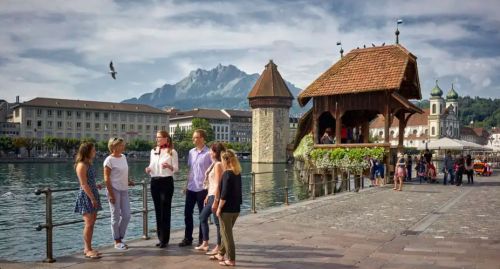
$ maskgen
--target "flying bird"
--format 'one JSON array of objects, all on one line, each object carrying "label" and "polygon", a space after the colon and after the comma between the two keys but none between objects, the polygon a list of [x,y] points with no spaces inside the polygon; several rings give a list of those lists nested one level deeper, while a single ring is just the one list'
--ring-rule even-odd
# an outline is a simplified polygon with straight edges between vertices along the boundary
[{"label": "flying bird", "polygon": [[109,73],[111,74],[112,78],[116,80],[116,75],[117,73],[114,68],[113,63],[111,60],[109,66],[110,70]]},{"label": "flying bird", "polygon": [[385,46],[385,42],[383,43],[382,44],[381,46]]},{"label": "flying bird", "polygon": [[373,43],[371,43],[373,48],[374,46],[375,48],[375,44]]}]

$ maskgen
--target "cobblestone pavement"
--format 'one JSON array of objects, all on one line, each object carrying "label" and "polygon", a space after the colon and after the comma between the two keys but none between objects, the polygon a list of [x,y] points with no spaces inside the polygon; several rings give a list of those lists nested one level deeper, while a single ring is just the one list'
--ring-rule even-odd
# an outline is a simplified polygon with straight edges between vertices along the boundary
[{"label": "cobblestone pavement", "polygon": [[[238,219],[235,228],[235,237],[237,241],[237,266],[243,268],[500,268],[500,177],[478,177],[475,185],[452,186],[448,185],[412,183],[405,185],[402,192],[393,191],[391,186],[365,189],[359,193],[347,193],[310,200],[289,206],[269,209]],[[104,257],[99,260],[86,260],[82,256],[58,257],[58,262],[51,264],[26,264],[0,263],[0,268],[113,268],[119,266],[129,268],[220,268],[217,263],[208,261],[207,256],[190,249],[180,248],[173,244],[164,250],[154,248],[155,240],[140,240],[130,243],[129,251],[121,252],[111,249],[103,249]],[[172,244],[180,241],[183,231],[172,233]]]}]

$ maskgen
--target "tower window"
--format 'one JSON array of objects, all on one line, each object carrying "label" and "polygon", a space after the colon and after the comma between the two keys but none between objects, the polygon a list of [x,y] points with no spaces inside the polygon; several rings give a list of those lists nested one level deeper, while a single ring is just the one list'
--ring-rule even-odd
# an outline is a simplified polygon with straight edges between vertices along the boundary
[{"label": "tower window", "polygon": [[432,107],[432,114],[436,114],[436,104],[433,104]]}]

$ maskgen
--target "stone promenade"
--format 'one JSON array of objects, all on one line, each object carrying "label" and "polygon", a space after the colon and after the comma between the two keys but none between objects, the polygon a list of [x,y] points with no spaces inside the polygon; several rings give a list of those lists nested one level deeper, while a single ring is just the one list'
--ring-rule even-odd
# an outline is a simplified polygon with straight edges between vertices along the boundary
[{"label": "stone promenade", "polygon": [[[349,193],[321,198],[263,211],[239,218],[235,227],[235,237],[237,241],[237,267],[246,268],[423,268],[500,268],[500,176],[490,177],[477,177],[474,185],[465,185],[461,187],[412,183],[405,186],[402,192],[394,191],[389,186],[365,189],[359,193]],[[173,233],[170,248],[160,249],[153,247],[157,240],[140,240],[129,243],[130,249],[122,253],[113,249],[102,249],[103,258],[98,260],[85,259],[82,255],[66,257],[56,257],[58,262],[51,264],[30,264],[0,263],[0,268],[144,268],[221,268],[218,263],[209,261],[207,256],[194,250],[175,246],[183,236],[183,231]]]}]

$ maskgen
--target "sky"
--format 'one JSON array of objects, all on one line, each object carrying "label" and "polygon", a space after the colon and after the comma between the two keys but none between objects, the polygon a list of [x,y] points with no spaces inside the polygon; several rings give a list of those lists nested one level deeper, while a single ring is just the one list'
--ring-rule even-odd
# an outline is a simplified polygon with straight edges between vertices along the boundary
[{"label": "sky", "polygon": [[[1,0],[0,6],[0,98],[13,102],[18,95],[23,102],[38,97],[47,97],[118,102],[150,92],[166,83],[174,84],[196,69],[212,69],[219,64],[236,66],[246,73],[261,73],[269,59],[273,59],[283,77],[300,88],[306,87],[340,58],[337,42],[341,42],[345,53],[357,47],[395,43],[396,20],[400,19],[400,44],[416,55],[423,98],[427,98],[437,79],[445,94],[453,84],[459,95],[500,98],[500,2],[496,0],[472,1],[430,0],[408,1],[378,0],[368,1],[301,1],[285,0],[181,1],[43,0]],[[114,62],[118,79],[113,81],[108,73],[109,60]]]}]

